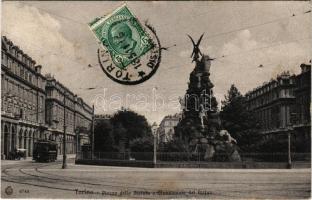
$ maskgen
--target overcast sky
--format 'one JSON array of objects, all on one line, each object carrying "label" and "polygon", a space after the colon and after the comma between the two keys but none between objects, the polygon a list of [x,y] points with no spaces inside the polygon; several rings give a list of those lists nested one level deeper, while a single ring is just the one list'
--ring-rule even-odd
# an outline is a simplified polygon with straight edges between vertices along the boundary
[{"label": "overcast sky", "polygon": [[[122,2],[91,2],[87,1],[63,2],[44,2],[36,1],[14,2],[2,2],[2,35],[6,35],[10,39],[30,56],[43,66],[43,73],[51,73],[61,82],[84,99],[89,104],[96,103],[96,113],[111,113],[126,102],[125,94],[135,94],[138,101],[129,101],[130,108],[146,116],[150,123],[156,120],[158,124],[165,115],[179,112],[176,100],[168,107],[168,98],[174,99],[185,94],[190,72],[194,69],[190,56],[192,45],[185,34],[190,34],[197,40],[201,34],[205,33],[200,47],[202,52],[217,58],[212,64],[210,78],[214,85],[214,93],[220,103],[230,86],[233,82],[243,94],[269,80],[286,69],[293,73],[300,73],[300,63],[307,63],[311,58],[311,31],[312,27],[311,12],[304,14],[311,9],[311,3],[298,1],[282,2],[250,2],[246,1],[236,2],[199,2],[127,2],[129,9],[138,17],[141,22],[148,20],[155,28],[163,46],[177,45],[163,52],[162,62],[156,74],[149,80],[141,84],[133,86],[121,85],[110,80],[102,71],[98,64],[96,51],[99,47],[87,24],[95,18],[109,13],[119,6]],[[152,104],[153,87],[157,87],[156,94],[165,100],[167,107],[161,107],[156,110],[151,108]],[[97,87],[93,90],[85,90],[90,87]],[[87,67],[90,63],[93,67]],[[262,64],[262,68],[257,67]]]}]

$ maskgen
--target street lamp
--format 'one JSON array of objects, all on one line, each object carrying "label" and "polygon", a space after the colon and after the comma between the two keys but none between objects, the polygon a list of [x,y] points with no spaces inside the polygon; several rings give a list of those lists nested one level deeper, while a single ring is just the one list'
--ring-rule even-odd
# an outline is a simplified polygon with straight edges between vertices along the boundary
[{"label": "street lamp", "polygon": [[291,131],[290,133],[291,129],[292,128],[289,128],[288,135],[288,159],[287,168],[290,169],[292,168],[292,164],[291,161],[292,163],[291,158]]},{"label": "street lamp", "polygon": [[79,146],[80,142],[79,144],[80,129],[78,126],[75,130],[76,136],[76,156],[77,156],[80,149]]},{"label": "street lamp", "polygon": [[287,132],[288,138],[288,159],[287,168],[290,169],[292,168],[291,151],[291,132],[295,131],[294,130],[293,125],[295,123],[296,119],[295,120],[297,113],[291,113],[290,116],[290,122],[288,124],[288,134]]},{"label": "street lamp", "polygon": [[157,157],[157,130],[158,126],[155,121],[152,125],[151,130],[152,128],[152,132],[154,136],[154,146],[153,161],[154,167],[156,167]]}]

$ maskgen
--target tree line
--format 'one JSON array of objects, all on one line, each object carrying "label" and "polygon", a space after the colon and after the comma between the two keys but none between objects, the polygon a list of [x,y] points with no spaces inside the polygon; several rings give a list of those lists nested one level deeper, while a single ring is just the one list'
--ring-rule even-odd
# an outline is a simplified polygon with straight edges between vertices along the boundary
[{"label": "tree line", "polygon": [[[120,110],[113,115],[110,119],[96,119],[94,134],[95,136],[95,151],[100,152],[123,152],[127,151],[132,152],[153,152],[153,136],[150,125],[148,123],[145,117],[131,110]],[[226,129],[231,135],[231,136],[237,140],[237,144],[242,152],[273,152],[281,150],[281,146],[274,145],[276,142],[274,138],[264,143],[261,136],[260,131],[261,124],[256,118],[253,112],[247,110],[246,105],[246,99],[233,83],[225,96],[225,98],[222,102],[220,114],[222,129]],[[176,152],[187,152],[187,145],[177,137],[174,137],[173,140],[165,144],[161,144],[161,151]]]}]

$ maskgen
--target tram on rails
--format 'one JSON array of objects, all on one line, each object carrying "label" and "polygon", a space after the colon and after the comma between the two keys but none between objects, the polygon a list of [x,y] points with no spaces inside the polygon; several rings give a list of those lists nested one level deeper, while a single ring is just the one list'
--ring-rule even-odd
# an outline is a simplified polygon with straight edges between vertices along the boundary
[{"label": "tram on rails", "polygon": [[57,145],[55,142],[51,141],[44,140],[40,140],[34,143],[33,156],[33,160],[35,160],[37,162],[53,162],[57,160]]}]

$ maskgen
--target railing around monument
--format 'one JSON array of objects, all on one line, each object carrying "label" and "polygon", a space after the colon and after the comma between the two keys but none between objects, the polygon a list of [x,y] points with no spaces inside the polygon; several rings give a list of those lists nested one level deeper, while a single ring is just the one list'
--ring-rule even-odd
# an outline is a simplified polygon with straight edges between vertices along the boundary
[{"label": "railing around monument", "polygon": [[[92,157],[91,152],[78,152],[76,159],[85,160],[117,160],[140,161],[153,161],[153,152],[130,152],[132,153],[127,152],[123,153],[115,152],[95,152]],[[189,154],[191,153],[177,152],[157,152],[157,162],[208,162],[212,161],[217,162],[231,162],[228,160],[226,160],[227,156],[225,153],[224,155],[220,154],[218,155],[219,160],[209,160],[205,159],[205,155],[202,153],[195,153]],[[241,161],[244,162],[288,162],[288,154],[283,152],[279,152],[277,153],[240,153]],[[292,161],[311,161],[311,153],[291,153]]]}]

